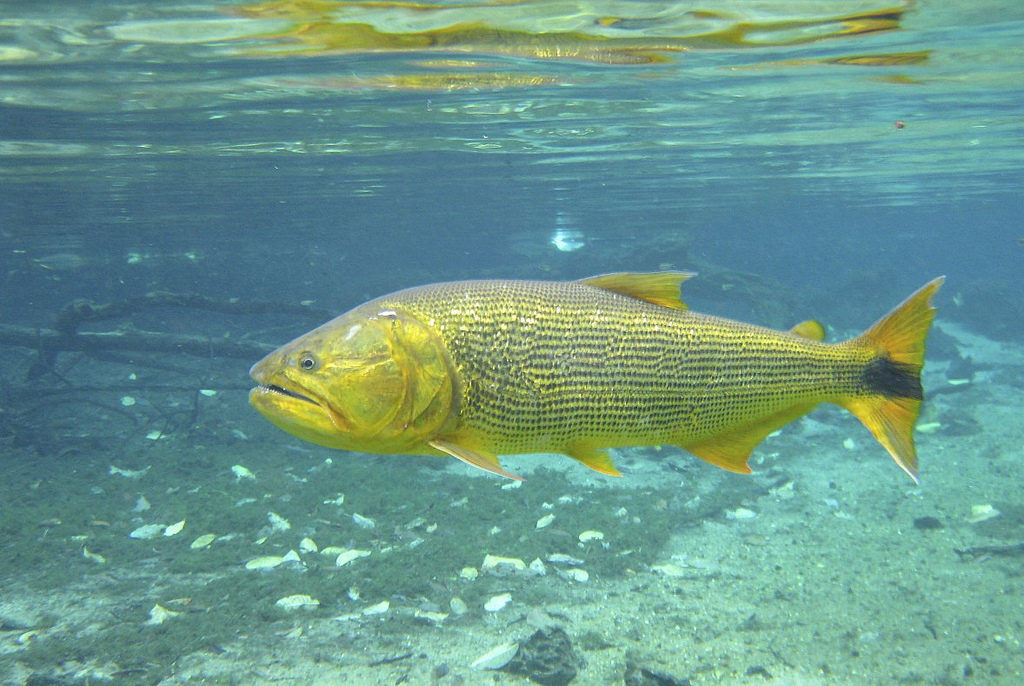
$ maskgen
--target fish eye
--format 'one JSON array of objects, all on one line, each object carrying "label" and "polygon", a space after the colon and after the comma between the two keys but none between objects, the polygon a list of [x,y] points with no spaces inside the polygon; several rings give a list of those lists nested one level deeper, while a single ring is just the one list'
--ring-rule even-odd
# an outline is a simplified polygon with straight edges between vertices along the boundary
[{"label": "fish eye", "polygon": [[319,362],[315,355],[312,353],[307,351],[300,354],[298,360],[298,364],[301,369],[307,371],[312,371],[318,368]]}]

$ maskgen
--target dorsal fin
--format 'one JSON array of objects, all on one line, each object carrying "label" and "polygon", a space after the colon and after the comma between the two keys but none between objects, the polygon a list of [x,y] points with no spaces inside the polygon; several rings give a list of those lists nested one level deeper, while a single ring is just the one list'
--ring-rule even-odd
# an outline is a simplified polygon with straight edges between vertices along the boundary
[{"label": "dorsal fin", "polygon": [[805,338],[817,341],[823,341],[826,333],[823,324],[816,320],[807,320],[797,324],[789,330],[789,333]]},{"label": "dorsal fin", "polygon": [[692,272],[670,271],[645,273],[631,273],[623,272],[600,275],[583,279],[579,282],[598,288],[610,291],[669,308],[684,310],[688,307],[680,298],[680,284],[696,274]]}]

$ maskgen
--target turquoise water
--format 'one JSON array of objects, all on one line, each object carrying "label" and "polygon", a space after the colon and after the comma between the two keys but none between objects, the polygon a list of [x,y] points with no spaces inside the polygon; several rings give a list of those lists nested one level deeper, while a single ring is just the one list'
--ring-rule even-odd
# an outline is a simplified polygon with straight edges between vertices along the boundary
[{"label": "turquoise water", "polygon": [[[718,2],[310,3],[7,3],[0,25],[0,465],[0,681],[90,683],[527,683],[528,675],[471,666],[485,654],[557,625],[572,646],[573,683],[1017,684],[1024,668],[1020,579],[1024,302],[1021,295],[1024,65],[1024,12],[1017,2]],[[467,278],[576,279],[607,271],[697,270],[682,292],[692,308],[780,328],[816,316],[836,339],[856,334],[928,279],[946,274],[925,372],[926,402],[917,437],[922,484],[915,487],[852,417],[829,406],[773,435],[753,453],[751,477],[724,473],[673,448],[623,450],[615,457],[626,478],[610,480],[558,455],[503,458],[504,466],[529,478],[519,489],[451,460],[340,453],[302,443],[269,425],[247,405],[248,367],[267,351],[365,300],[409,285]],[[482,569],[487,554],[539,562],[521,573]],[[317,606],[286,611],[276,601],[296,594],[317,599]],[[296,556],[270,569],[246,569],[247,561]]]}]

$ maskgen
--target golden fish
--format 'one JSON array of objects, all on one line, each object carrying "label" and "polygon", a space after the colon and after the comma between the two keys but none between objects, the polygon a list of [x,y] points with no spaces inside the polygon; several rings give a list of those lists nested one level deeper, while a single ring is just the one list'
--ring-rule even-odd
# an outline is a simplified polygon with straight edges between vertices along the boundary
[{"label": "golden fish", "polygon": [[606,449],[625,446],[676,445],[726,470],[748,473],[747,457],[765,436],[824,402],[836,403],[856,415],[910,476],[917,480],[917,460],[912,434],[923,395],[920,377],[927,333],[935,313],[930,302],[944,278],[933,279],[861,335],[840,343],[823,343],[824,327],[812,320],[784,332],[689,311],[679,297],[679,283],[693,275],[682,271],[639,274],[611,274],[570,282],[484,280],[433,284],[400,291],[365,303],[278,349],[253,366],[250,402],[275,425],[305,440],[331,447],[372,453],[449,455],[490,472],[517,479],[500,466],[498,454],[561,452],[604,474],[619,475]]}]

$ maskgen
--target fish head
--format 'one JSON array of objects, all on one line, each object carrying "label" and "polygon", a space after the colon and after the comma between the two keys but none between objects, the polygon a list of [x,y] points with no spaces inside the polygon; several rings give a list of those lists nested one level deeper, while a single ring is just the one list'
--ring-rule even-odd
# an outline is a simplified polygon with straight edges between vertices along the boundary
[{"label": "fish head", "polygon": [[456,388],[447,349],[435,331],[411,315],[370,303],[344,314],[272,352],[252,367],[249,374],[259,385],[250,391],[250,403],[276,426],[304,440],[329,447],[376,453],[431,453],[425,444],[456,416]]}]

